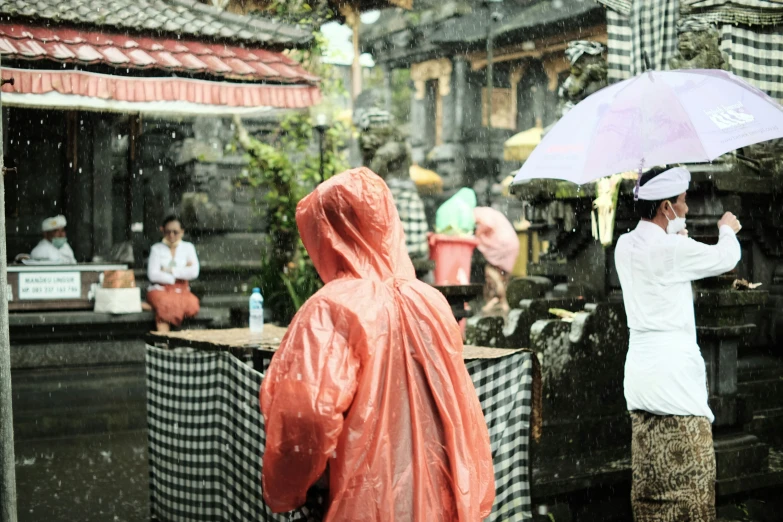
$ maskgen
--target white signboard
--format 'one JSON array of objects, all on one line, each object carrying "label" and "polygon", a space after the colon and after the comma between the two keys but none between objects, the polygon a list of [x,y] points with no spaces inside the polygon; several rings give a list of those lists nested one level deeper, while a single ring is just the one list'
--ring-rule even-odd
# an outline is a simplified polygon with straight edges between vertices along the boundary
[{"label": "white signboard", "polygon": [[34,272],[32,273],[19,273],[19,300],[81,299],[81,272]]}]

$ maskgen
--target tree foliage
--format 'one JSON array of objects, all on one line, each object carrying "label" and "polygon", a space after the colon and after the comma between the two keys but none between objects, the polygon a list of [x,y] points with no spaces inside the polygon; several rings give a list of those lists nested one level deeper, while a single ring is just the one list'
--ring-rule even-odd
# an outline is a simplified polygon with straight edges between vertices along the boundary
[{"label": "tree foliage", "polygon": [[[264,215],[268,224],[266,241],[262,253],[262,267],[257,280],[268,306],[278,321],[288,322],[305,301],[321,287],[322,283],[299,236],[295,218],[298,203],[321,182],[346,169],[347,165],[343,151],[349,130],[338,121],[326,129],[323,135],[323,178],[320,173],[320,154],[316,146],[319,139],[307,112],[291,112],[283,120],[276,133],[261,140],[249,134],[237,117],[237,141],[244,150],[247,166],[245,178],[238,181],[260,189],[264,195],[255,201],[257,212]],[[314,40],[310,48],[290,50],[287,54],[320,79],[319,85],[324,99],[340,93],[343,88],[333,67],[320,61],[325,42],[318,29],[335,15],[327,0],[230,0],[227,10],[249,14],[256,13],[290,23],[313,27]]]},{"label": "tree foliage", "polygon": [[243,182],[260,189],[265,194],[256,202],[257,212],[265,214],[268,225],[266,241],[262,254],[262,266],[257,283],[275,317],[284,322],[289,321],[304,302],[320,288],[321,281],[300,239],[296,223],[296,206],[319,183],[344,170],[347,166],[342,150],[347,129],[338,123],[328,128],[324,134],[323,180],[320,174],[320,153],[312,148],[314,130],[308,114],[296,112],[285,117],[278,131],[268,142],[263,142],[249,134],[239,125],[238,140],[244,149],[248,165]]}]

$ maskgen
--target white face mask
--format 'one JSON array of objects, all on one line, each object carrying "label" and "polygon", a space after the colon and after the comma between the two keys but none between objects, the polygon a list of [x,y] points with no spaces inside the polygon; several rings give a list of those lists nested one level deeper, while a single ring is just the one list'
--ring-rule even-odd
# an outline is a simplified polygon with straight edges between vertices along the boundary
[{"label": "white face mask", "polygon": [[670,202],[670,207],[675,216],[675,219],[670,219],[664,214],[667,219],[668,223],[667,228],[667,233],[673,235],[677,234],[681,232],[686,229],[686,218],[677,216],[676,212]]}]

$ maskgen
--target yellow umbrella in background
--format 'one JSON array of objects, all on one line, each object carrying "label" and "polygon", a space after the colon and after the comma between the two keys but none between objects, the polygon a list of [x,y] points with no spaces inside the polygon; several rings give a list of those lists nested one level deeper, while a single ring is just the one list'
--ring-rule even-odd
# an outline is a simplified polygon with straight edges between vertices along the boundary
[{"label": "yellow umbrella in background", "polygon": [[536,126],[513,136],[504,143],[504,159],[507,161],[525,161],[530,155],[537,145],[541,142],[543,127],[538,123]]},{"label": "yellow umbrella in background", "polygon": [[431,195],[441,193],[443,188],[443,182],[441,177],[435,172],[431,170],[425,169],[415,164],[412,164],[409,170],[410,176],[413,180],[421,194]]}]

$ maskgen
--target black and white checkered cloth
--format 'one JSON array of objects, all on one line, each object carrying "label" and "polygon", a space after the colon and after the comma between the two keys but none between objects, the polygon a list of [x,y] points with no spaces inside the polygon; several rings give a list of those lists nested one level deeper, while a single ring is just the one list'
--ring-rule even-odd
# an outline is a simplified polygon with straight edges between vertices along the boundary
[{"label": "black and white checkered cloth", "polygon": [[677,27],[679,4],[679,0],[649,0],[642,2],[637,0],[633,2],[630,18],[633,46],[631,56],[631,74],[635,75],[645,71],[644,52],[648,56],[651,68],[658,71],[667,70],[669,62],[677,50],[678,38]]},{"label": "black and white checkered cloth", "polygon": [[[260,478],[265,436],[258,396],[262,375],[227,353],[202,353],[166,350],[147,346],[146,356],[148,407],[151,514],[163,521],[190,521],[233,522],[320,520],[312,506],[284,515],[273,515],[263,503]],[[519,352],[502,358],[468,361],[466,365],[476,388],[489,430],[496,480],[496,501],[489,521],[531,521],[529,446],[533,363],[531,353]],[[312,504],[316,505],[323,499],[315,498]],[[270,360],[264,360],[264,371]]]},{"label": "black and white checkered cloth", "polygon": [[726,24],[737,24],[749,26],[768,25],[775,25],[783,23],[783,6],[779,0],[681,0],[680,11],[681,17],[694,16],[704,21],[719,25]]},{"label": "black and white checkered cloth", "polygon": [[597,0],[607,7],[608,57],[609,81],[617,81],[629,78],[647,70],[643,56],[646,51],[652,70],[667,70],[669,61],[673,57],[677,47],[677,22],[679,18],[679,0]]},{"label": "black and white checkered cloth", "polygon": [[429,249],[427,237],[428,227],[424,206],[413,179],[389,178],[386,182],[392,194],[403,228],[408,253],[411,258],[426,258],[429,254]]},{"label": "black and white checkered cloth", "polygon": [[496,497],[492,512],[488,520],[494,522],[532,520],[532,509],[530,483],[531,464],[529,458],[533,372],[532,354],[526,352],[519,352],[500,359],[482,359],[465,362],[477,392],[489,431],[495,475]]},{"label": "black and white checkered cloth", "polygon": [[607,7],[608,59],[608,79],[612,83],[632,77],[645,69],[641,51],[647,50],[653,70],[666,70],[669,62],[676,52],[678,20],[689,19],[718,26],[721,37],[720,49],[729,56],[731,71],[777,99],[783,100],[783,61],[780,57],[783,50],[783,2],[768,0],[597,0]]},{"label": "black and white checkered cloth", "polygon": [[164,521],[198,521],[231,522],[241,520],[288,520],[288,517],[275,517],[260,500],[260,453],[263,447],[263,419],[259,412],[258,392],[262,376],[231,355],[220,353],[183,353],[147,346],[146,357],[151,514]]},{"label": "black and white checkered cloth", "polygon": [[630,7],[630,2],[627,13],[608,8],[606,12],[607,26],[607,53],[608,81],[611,83],[622,81],[631,77],[631,66],[632,32],[629,19]]},{"label": "black and white checkered cloth", "polygon": [[720,49],[729,56],[731,71],[779,101],[783,102],[783,58],[783,27],[779,26],[768,28],[758,26],[748,27],[725,24],[720,27],[721,39]]}]

